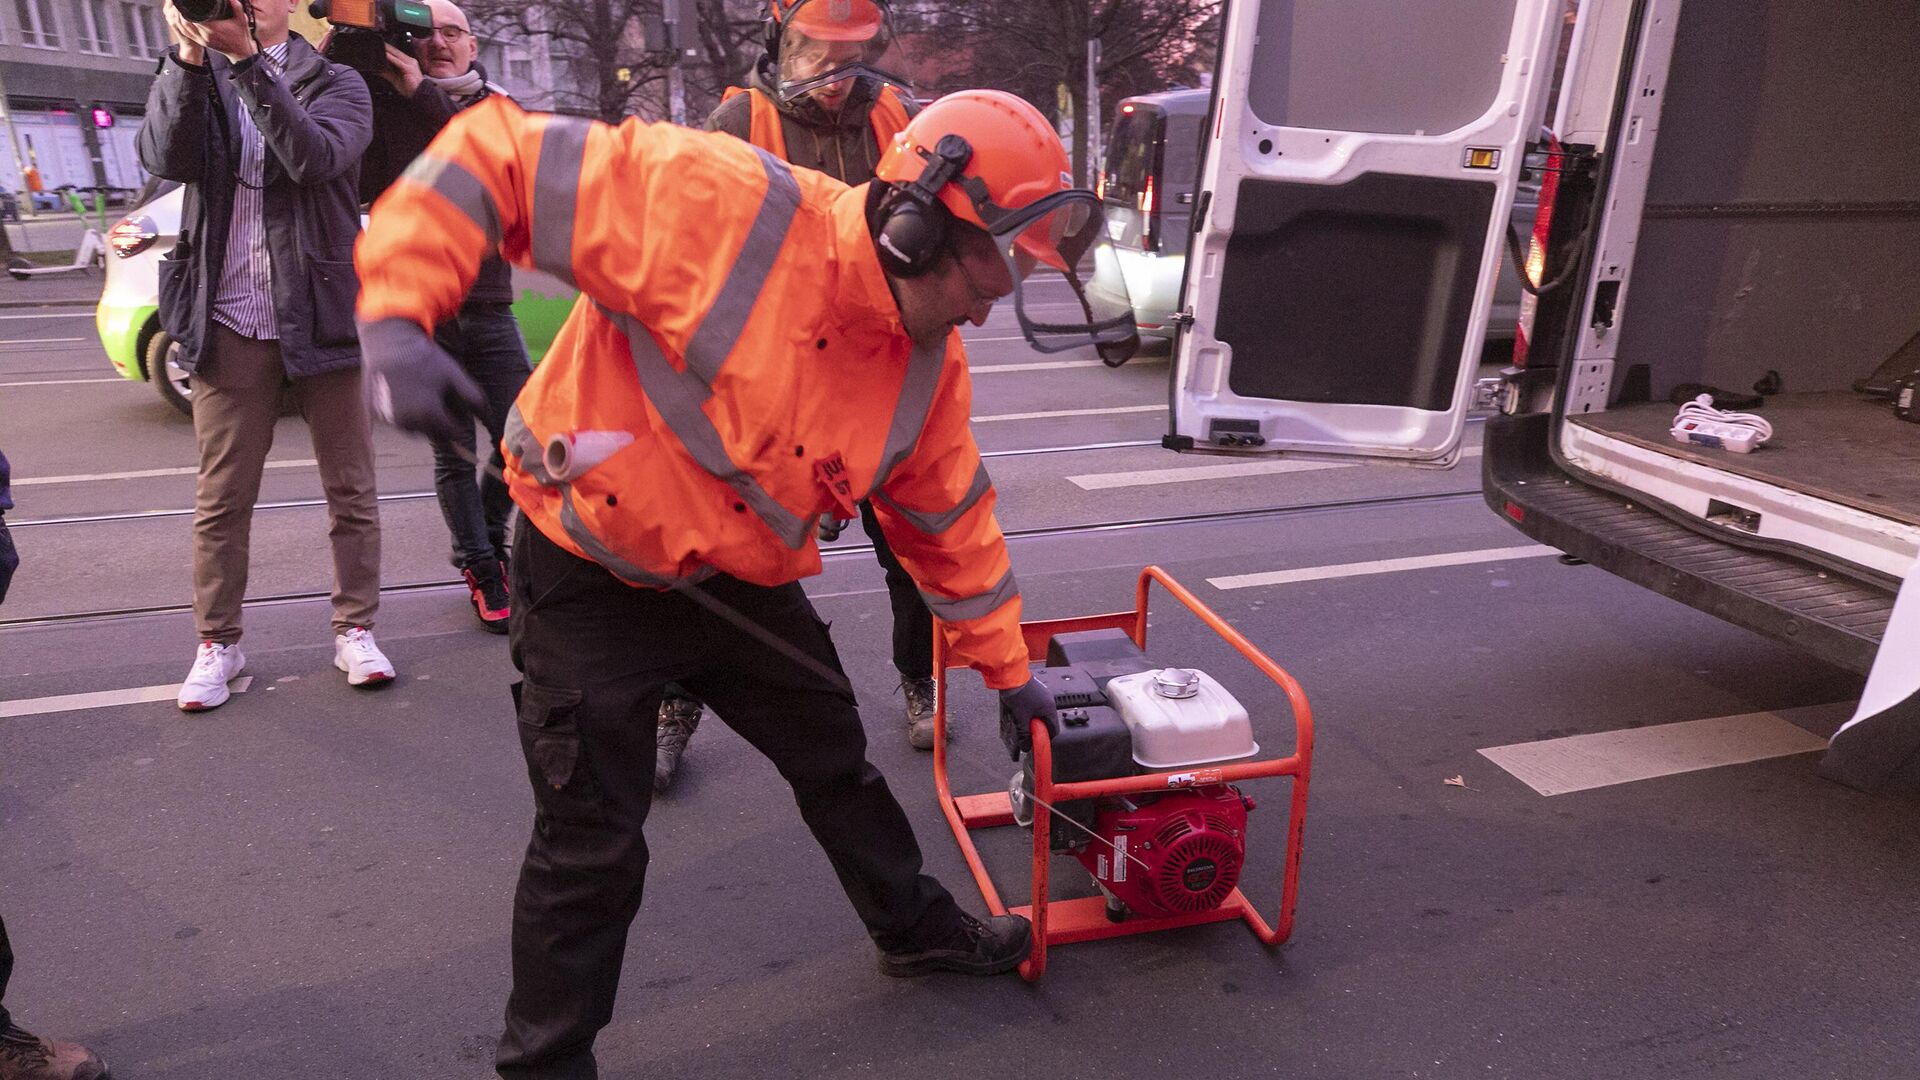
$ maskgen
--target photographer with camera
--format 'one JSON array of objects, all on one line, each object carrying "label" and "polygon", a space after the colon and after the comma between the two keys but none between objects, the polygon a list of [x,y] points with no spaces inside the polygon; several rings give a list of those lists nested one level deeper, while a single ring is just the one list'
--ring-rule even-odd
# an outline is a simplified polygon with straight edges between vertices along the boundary
[{"label": "photographer with camera", "polygon": [[373,456],[352,311],[358,287],[351,256],[359,228],[358,165],[371,137],[371,106],[364,80],[350,68],[326,60],[287,27],[296,0],[165,0],[165,15],[174,39],[151,88],[138,141],[139,159],[150,174],[186,184],[179,239],[159,269],[159,312],[163,327],[180,346],[180,365],[194,374],[193,417],[199,454],[194,531],[194,611],[200,646],[177,700],[185,712],[214,708],[228,700],[227,682],[246,666],[238,644],[248,571],[250,526],[283,390],[289,389],[309,427],[328,506],[333,563],[334,663],[355,687],[390,682],[395,671],[369,633],[379,600],[380,534]]},{"label": "photographer with camera", "polygon": [[[452,563],[463,573],[474,612],[487,631],[505,634],[510,613],[505,574],[508,522],[514,505],[501,474],[504,467],[500,446],[507,414],[532,369],[511,305],[514,295],[510,267],[495,253],[483,262],[477,279],[455,315],[436,327],[435,340],[481,388],[485,401],[476,414],[488,437],[492,470],[479,470],[472,425],[453,439],[433,439],[436,493],[452,540]],[[450,0],[428,0],[433,26],[431,35],[410,41],[412,52],[385,42],[386,67],[369,82],[373,102],[374,138],[362,165],[361,196],[369,204],[410,165],[457,112],[505,91],[489,81],[477,59],[478,45],[465,13]]]}]

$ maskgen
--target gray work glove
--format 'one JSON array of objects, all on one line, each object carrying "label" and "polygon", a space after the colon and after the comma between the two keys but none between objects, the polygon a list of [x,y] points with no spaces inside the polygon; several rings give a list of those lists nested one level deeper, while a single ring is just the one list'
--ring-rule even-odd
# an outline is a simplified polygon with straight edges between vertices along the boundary
[{"label": "gray work glove", "polygon": [[1036,718],[1042,719],[1050,731],[1057,730],[1058,716],[1052,693],[1037,680],[1031,678],[1019,687],[999,691],[1003,716],[1003,738],[1007,741],[1010,755],[1031,750],[1030,722]]},{"label": "gray work glove", "polygon": [[819,541],[823,543],[829,543],[838,539],[842,534],[852,519],[841,519],[828,515],[820,518],[817,525],[816,531]]},{"label": "gray work glove", "polygon": [[485,403],[483,392],[454,359],[436,344],[430,335],[418,325],[402,318],[388,318],[359,324],[359,338],[364,364],[365,388],[370,409],[376,418],[404,431],[438,440],[451,440],[472,432],[473,417]]}]

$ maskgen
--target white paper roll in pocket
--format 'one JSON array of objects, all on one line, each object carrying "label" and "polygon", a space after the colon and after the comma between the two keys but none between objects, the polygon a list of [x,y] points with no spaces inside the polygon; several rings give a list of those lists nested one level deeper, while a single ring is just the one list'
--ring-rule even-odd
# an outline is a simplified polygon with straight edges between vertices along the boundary
[{"label": "white paper roll in pocket", "polygon": [[549,474],[558,481],[571,481],[589,471],[634,441],[633,435],[624,431],[589,431],[556,434],[547,442],[542,463]]}]

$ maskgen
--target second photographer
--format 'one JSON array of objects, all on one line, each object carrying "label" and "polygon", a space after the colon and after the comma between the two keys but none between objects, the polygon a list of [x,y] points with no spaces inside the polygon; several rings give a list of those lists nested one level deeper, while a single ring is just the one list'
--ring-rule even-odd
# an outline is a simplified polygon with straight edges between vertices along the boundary
[{"label": "second photographer", "polygon": [[[435,339],[481,387],[487,401],[478,418],[489,436],[491,472],[477,468],[474,434],[452,441],[434,440],[435,488],[452,540],[452,563],[462,571],[476,615],[488,631],[506,633],[509,610],[504,571],[512,500],[497,473],[502,464],[499,447],[507,414],[532,368],[510,304],[514,298],[510,267],[495,254],[482,265],[477,281],[456,315],[436,328]],[[490,82],[477,59],[478,44],[463,11],[449,0],[429,0],[434,26],[432,35],[418,40],[412,55],[388,43],[386,69],[368,82],[373,97],[374,139],[363,161],[360,192],[363,202],[371,203],[400,175],[456,113],[504,90]]]}]

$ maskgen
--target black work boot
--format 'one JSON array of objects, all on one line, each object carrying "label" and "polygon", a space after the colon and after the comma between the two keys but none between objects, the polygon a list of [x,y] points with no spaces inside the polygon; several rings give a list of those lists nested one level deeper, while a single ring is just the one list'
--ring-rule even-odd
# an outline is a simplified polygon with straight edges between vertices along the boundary
[{"label": "black work boot", "polygon": [[700,702],[684,698],[667,697],[663,700],[659,710],[656,737],[656,761],[654,787],[656,793],[664,792],[672,785],[682,757],[703,715],[703,707]]},{"label": "black work boot", "polygon": [[0,1032],[0,1080],[109,1080],[107,1066],[96,1054],[81,1045],[39,1038],[9,1023]]},{"label": "black work boot", "polygon": [[1016,915],[995,916],[983,921],[963,912],[960,924],[945,939],[920,949],[882,953],[880,964],[883,974],[895,977],[911,977],[943,971],[977,975],[994,975],[1012,970],[1029,955],[1031,948],[1031,925],[1026,918]]},{"label": "black work boot", "polygon": [[[932,678],[918,678],[902,675],[900,684],[905,700],[908,741],[915,750],[929,751],[933,750],[935,733],[935,687]],[[948,717],[947,737],[950,741],[952,733],[952,720]]]}]

